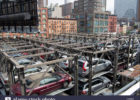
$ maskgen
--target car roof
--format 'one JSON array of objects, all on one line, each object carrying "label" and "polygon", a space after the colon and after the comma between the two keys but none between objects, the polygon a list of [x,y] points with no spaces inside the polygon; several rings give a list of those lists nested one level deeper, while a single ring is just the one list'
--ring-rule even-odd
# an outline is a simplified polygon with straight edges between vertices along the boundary
[{"label": "car roof", "polygon": [[[81,58],[77,61],[80,61],[85,62],[87,60],[85,58]],[[98,59],[100,58],[92,58],[93,61],[98,60],[100,60]],[[106,60],[104,59],[100,59],[101,60]]]}]

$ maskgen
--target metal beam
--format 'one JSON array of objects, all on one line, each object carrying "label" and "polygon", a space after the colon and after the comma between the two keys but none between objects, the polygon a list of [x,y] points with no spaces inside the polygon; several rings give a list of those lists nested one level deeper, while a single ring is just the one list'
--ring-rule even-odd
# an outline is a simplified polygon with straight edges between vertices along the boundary
[{"label": "metal beam", "polygon": [[23,46],[13,47],[17,49],[30,47],[35,47],[32,45],[27,45]]},{"label": "metal beam", "polygon": [[[27,69],[36,67],[45,65],[49,65],[54,64],[68,60],[73,60],[75,58],[73,57],[67,57],[69,58],[64,58],[51,61],[45,62],[41,64],[31,65],[27,65],[29,66],[24,67],[24,69]],[[17,68],[21,68],[19,67],[17,66]]]},{"label": "metal beam", "polygon": [[31,57],[35,57],[43,55],[47,55],[52,54],[55,52],[53,51],[49,52],[41,53],[36,54],[23,56],[19,57],[14,57],[17,59],[21,59]]},{"label": "metal beam", "polygon": [[44,48],[36,48],[32,49],[21,50],[10,52],[5,52],[8,54],[19,53],[24,52],[28,52],[33,51],[42,50]]}]

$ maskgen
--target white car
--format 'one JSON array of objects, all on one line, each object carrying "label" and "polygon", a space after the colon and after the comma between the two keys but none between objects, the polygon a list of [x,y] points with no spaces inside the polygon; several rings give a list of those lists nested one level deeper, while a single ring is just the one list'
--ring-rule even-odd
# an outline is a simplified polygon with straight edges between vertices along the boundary
[{"label": "white car", "polygon": [[[60,62],[59,65],[60,66],[64,69],[68,69],[69,65],[69,61],[67,59],[66,61]],[[67,58],[67,56],[65,55],[63,55],[62,58]]]}]

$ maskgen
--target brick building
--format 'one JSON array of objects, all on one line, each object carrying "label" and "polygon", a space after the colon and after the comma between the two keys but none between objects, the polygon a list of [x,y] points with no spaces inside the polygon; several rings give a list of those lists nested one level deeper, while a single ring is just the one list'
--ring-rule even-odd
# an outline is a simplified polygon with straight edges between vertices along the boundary
[{"label": "brick building", "polygon": [[72,19],[60,18],[49,18],[48,21],[49,26],[48,24],[49,28],[49,34],[56,33],[54,34],[68,33],[77,33],[77,20],[76,19]]},{"label": "brick building", "polygon": [[117,32],[117,16],[115,15],[110,15],[108,19],[108,31],[111,32]]},{"label": "brick building", "polygon": [[49,30],[48,32],[48,13],[47,8],[40,8],[38,9],[39,19],[39,24],[38,28],[40,33],[44,33],[48,34]]}]

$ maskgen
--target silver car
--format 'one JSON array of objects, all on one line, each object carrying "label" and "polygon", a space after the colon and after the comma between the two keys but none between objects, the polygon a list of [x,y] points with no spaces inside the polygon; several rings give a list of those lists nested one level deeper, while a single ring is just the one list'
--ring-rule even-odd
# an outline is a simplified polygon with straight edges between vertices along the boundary
[{"label": "silver car", "polygon": [[[109,88],[111,83],[111,80],[106,77],[102,76],[99,77],[92,80],[92,88],[91,86],[92,93],[95,93],[105,88]],[[81,84],[79,87],[80,96],[81,95],[87,95],[88,93],[89,87],[89,83],[83,83],[85,84]]]},{"label": "silver car", "polygon": [[[112,69],[112,65],[111,61],[103,59],[100,59],[100,62],[99,59],[100,58],[93,58],[92,63],[92,69],[94,72],[96,74],[103,71],[108,71]],[[78,60],[79,70],[79,75],[83,77],[85,77],[89,75],[89,65],[88,61],[87,61],[84,59],[80,59]],[[99,61],[99,63],[97,62]],[[97,63],[97,67],[96,65]]]}]

